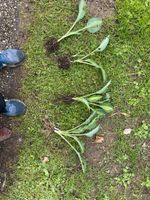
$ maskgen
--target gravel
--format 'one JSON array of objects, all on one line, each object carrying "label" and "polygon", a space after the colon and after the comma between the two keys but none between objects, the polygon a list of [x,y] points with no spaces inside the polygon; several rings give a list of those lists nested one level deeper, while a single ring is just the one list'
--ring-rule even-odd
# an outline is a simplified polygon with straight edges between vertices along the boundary
[{"label": "gravel", "polygon": [[16,46],[18,31],[18,26],[19,22],[18,13],[18,7],[19,1],[17,0],[0,0],[0,35],[0,49],[9,48],[7,47],[12,47]]},{"label": "gravel", "polygon": [[[18,47],[17,44],[18,37],[19,31],[19,0],[0,0],[0,51],[1,49],[10,48],[8,47],[14,48]],[[10,69],[7,68],[0,70],[0,93],[2,93],[5,97],[6,98],[16,98],[18,95],[18,89],[20,84],[20,80],[17,78],[21,71],[19,68],[14,69]],[[0,126],[7,124],[9,124],[9,120],[7,118],[7,122],[6,120],[2,118],[0,124]]]}]

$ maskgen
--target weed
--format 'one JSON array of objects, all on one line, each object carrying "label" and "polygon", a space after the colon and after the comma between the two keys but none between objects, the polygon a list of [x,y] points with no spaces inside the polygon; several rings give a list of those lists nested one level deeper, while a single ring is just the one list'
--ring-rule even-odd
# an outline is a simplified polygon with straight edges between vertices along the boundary
[{"label": "weed", "polygon": [[141,185],[146,187],[146,188],[150,189],[150,180],[148,176],[145,181],[143,181]]},{"label": "weed", "polygon": [[134,135],[140,138],[141,139],[146,139],[150,137],[150,133],[149,126],[145,121],[142,121],[142,125],[135,131]]},{"label": "weed", "polygon": [[119,176],[114,179],[116,180],[118,184],[122,185],[126,188],[131,182],[131,180],[134,176],[134,174],[130,171],[128,167],[127,167],[123,169],[123,171],[122,175]]}]

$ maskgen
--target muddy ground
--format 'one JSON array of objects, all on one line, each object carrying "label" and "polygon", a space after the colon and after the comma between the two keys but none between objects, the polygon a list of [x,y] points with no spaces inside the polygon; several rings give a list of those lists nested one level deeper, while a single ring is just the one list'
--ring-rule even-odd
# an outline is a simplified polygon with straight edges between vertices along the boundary
[{"label": "muddy ground", "polygon": [[[33,0],[21,0],[23,1],[15,0],[1,0],[0,9],[0,17],[1,21],[0,32],[0,49],[10,48],[21,48],[23,44],[27,38],[28,34],[27,27],[30,23],[33,9],[32,4]],[[0,143],[0,193],[2,193],[9,182],[11,182],[10,176],[13,172],[12,168],[12,164],[17,163],[18,151],[21,147],[22,142],[23,144],[23,139],[20,133],[13,133],[11,137],[7,140]],[[21,85],[21,81],[23,77],[23,65],[15,69],[4,69],[0,71],[0,82],[1,80],[0,88],[0,92],[7,98],[22,98],[19,96]],[[111,16],[115,12],[115,7],[114,0],[88,0],[89,15],[94,16],[99,16],[103,18]],[[107,150],[107,147],[110,143],[113,144],[115,140],[114,134],[111,134],[109,138],[106,138],[104,144],[102,145],[89,144],[87,140],[87,145],[90,149],[86,154],[87,158],[93,158],[88,162],[92,165],[102,165],[104,164],[99,162]],[[12,129],[16,126],[18,126],[14,119],[7,118],[9,117],[0,116],[0,128],[5,127]]]}]

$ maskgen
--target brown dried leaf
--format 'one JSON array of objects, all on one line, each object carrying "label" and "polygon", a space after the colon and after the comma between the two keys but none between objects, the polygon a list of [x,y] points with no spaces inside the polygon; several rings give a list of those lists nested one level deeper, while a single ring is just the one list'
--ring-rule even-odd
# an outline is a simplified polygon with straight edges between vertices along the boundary
[{"label": "brown dried leaf", "polygon": [[104,137],[102,136],[96,136],[96,138],[93,142],[93,143],[98,144],[100,144],[104,142]]},{"label": "brown dried leaf", "polygon": [[126,117],[130,117],[130,114],[129,113],[121,112],[118,112],[111,114],[110,118],[111,117],[112,117],[116,115],[119,115],[117,116],[122,115]]}]

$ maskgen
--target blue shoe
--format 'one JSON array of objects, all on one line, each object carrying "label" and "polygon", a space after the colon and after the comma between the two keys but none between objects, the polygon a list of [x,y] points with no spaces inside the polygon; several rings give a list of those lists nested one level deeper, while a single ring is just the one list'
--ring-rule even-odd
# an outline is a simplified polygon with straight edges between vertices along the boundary
[{"label": "blue shoe", "polygon": [[12,49],[11,48],[4,50],[0,51],[0,69],[2,69],[2,68],[7,66],[10,67],[16,67],[22,63],[25,59],[25,55],[21,50],[17,49]]},{"label": "blue shoe", "polygon": [[4,114],[4,115],[12,117],[24,115],[26,112],[27,108],[25,104],[21,101],[17,99],[11,99],[9,100],[5,100],[5,108],[2,114]]}]

